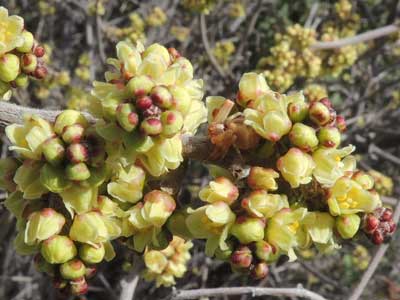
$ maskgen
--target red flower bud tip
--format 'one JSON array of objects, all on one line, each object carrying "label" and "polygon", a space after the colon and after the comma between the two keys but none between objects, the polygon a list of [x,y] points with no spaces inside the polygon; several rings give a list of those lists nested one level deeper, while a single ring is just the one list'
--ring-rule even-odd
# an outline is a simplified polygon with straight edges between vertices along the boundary
[{"label": "red flower bud tip", "polygon": [[243,200],[242,198],[241,205],[244,209],[245,208],[248,207],[249,203],[249,199],[248,198],[244,198]]},{"label": "red flower bud tip", "polygon": [[330,100],[327,98],[323,98],[318,101],[322,103],[327,107],[330,108],[332,108],[332,104]]},{"label": "red flower bud tip", "polygon": [[278,134],[274,133],[270,133],[268,137],[270,141],[275,142],[279,140],[280,138]]},{"label": "red flower bud tip", "polygon": [[345,118],[343,116],[339,115],[336,118],[336,124],[337,128],[341,131],[339,132],[343,132],[345,131],[347,127],[346,125]]},{"label": "red flower bud tip", "polygon": [[251,271],[251,275],[254,279],[259,280],[264,278],[268,276],[269,270],[267,263],[263,262],[259,262],[261,263],[256,264],[252,270]]},{"label": "red flower bud tip", "polygon": [[379,221],[376,217],[372,215],[368,215],[366,219],[365,225],[364,228],[367,233],[371,233],[375,231],[378,227],[380,222]]},{"label": "red flower bud tip", "polygon": [[34,51],[34,55],[37,57],[43,57],[45,54],[45,48],[42,46],[39,45],[35,47]]},{"label": "red flower bud tip", "polygon": [[94,266],[86,266],[85,272],[86,270],[85,277],[89,279],[93,277],[94,277],[97,272],[97,268]]},{"label": "red flower bud tip", "polygon": [[231,254],[231,262],[234,267],[245,268],[247,268],[251,266],[252,260],[253,259],[251,251],[247,246],[241,246]]},{"label": "red flower bud tip", "polygon": [[388,221],[392,220],[393,213],[391,209],[387,208],[383,211],[383,212],[380,219],[382,221]]},{"label": "red flower bud tip", "polygon": [[77,164],[78,163],[84,162],[88,160],[88,150],[86,146],[81,143],[72,143],[67,149],[67,156],[69,160],[73,163]]},{"label": "red flower bud tip", "polygon": [[72,124],[74,125],[66,126],[64,127],[62,133],[62,137],[65,142],[70,144],[72,143],[76,143],[80,142],[84,134],[85,128],[80,124]]},{"label": "red flower bud tip", "polygon": [[373,233],[372,238],[372,240],[374,244],[379,245],[383,243],[384,241],[384,236],[381,231],[377,230]]},{"label": "red flower bud tip", "polygon": [[147,96],[143,96],[145,97],[141,97],[136,100],[136,106],[138,109],[143,111],[149,109],[153,104],[153,102],[151,98]]},{"label": "red flower bud tip", "polygon": [[40,214],[45,217],[49,217],[53,216],[56,212],[51,208],[45,208],[41,210]]},{"label": "red flower bud tip", "polygon": [[88,285],[84,277],[78,279],[70,281],[71,289],[71,293],[74,295],[82,295],[87,293],[88,289]]},{"label": "red flower bud tip", "polygon": [[154,118],[150,117],[142,121],[141,126],[141,128],[142,132],[150,136],[154,136],[159,135],[162,131],[162,123],[158,118]]},{"label": "red flower bud tip", "polygon": [[173,48],[168,48],[168,51],[170,55],[172,61],[176,60],[177,58],[181,57],[181,55],[178,51],[177,49]]},{"label": "red flower bud tip", "polygon": [[45,67],[41,66],[40,66],[36,68],[33,75],[35,77],[38,79],[42,79],[46,77],[48,73],[48,71]]}]

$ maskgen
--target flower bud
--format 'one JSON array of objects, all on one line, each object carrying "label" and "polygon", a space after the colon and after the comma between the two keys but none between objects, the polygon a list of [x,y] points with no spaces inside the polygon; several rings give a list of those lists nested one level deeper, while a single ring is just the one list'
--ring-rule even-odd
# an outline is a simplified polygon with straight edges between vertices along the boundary
[{"label": "flower bud", "polygon": [[64,263],[60,266],[60,273],[62,277],[62,278],[70,280],[77,279],[85,275],[85,265],[78,259],[74,259]]},{"label": "flower bud", "polygon": [[268,266],[266,262],[258,262],[251,271],[251,275],[254,279],[259,280],[263,279],[268,276],[269,270]]},{"label": "flower bud", "polygon": [[74,125],[65,126],[62,131],[62,138],[67,144],[78,143],[81,141],[84,135],[85,128],[80,124],[72,124]]},{"label": "flower bud", "polygon": [[251,251],[248,246],[239,246],[232,254],[230,259],[232,266],[241,269],[249,268],[251,264],[253,259]]},{"label": "flower bud", "polygon": [[43,46],[39,45],[37,45],[34,49],[33,54],[34,52],[35,56],[39,58],[44,56],[46,51],[45,52],[45,48]]},{"label": "flower bud", "polygon": [[167,137],[171,137],[178,133],[182,128],[183,126],[183,119],[182,114],[178,111],[168,111],[170,110],[163,112],[161,115],[162,129],[163,127],[162,134],[163,136]]},{"label": "flower bud", "polygon": [[10,157],[0,159],[0,188],[5,190],[9,192],[14,192],[16,188],[16,184],[13,179],[16,171],[19,166],[17,160]]},{"label": "flower bud", "polygon": [[353,174],[352,179],[354,180],[361,185],[363,189],[369,190],[373,188],[374,184],[374,181],[372,177],[364,172],[360,171],[358,171]]},{"label": "flower bud", "polygon": [[20,63],[19,59],[16,55],[8,53],[0,57],[0,80],[6,82],[10,82],[16,79],[20,71]]},{"label": "flower bud", "polygon": [[97,272],[97,270],[96,266],[86,266],[85,271],[85,278],[89,279],[94,277]]},{"label": "flower bud", "polygon": [[350,215],[343,215],[336,218],[336,227],[340,235],[343,239],[349,239],[354,237],[354,236],[357,232],[360,226],[360,221],[361,221],[360,217],[356,214],[352,214]]},{"label": "flower bud", "polygon": [[161,251],[151,250],[144,254],[144,260],[146,267],[146,268],[155,273],[161,274],[168,265],[168,259]]},{"label": "flower bud", "polygon": [[76,295],[82,295],[87,293],[88,291],[88,285],[85,279],[86,278],[82,276],[82,277],[71,281],[70,284],[71,294]]},{"label": "flower bud", "polygon": [[289,206],[286,195],[272,194],[268,194],[266,190],[256,190],[251,192],[247,197],[242,199],[241,204],[242,208],[246,210],[252,216],[269,218],[273,216],[276,212],[283,208],[285,208]]},{"label": "flower bud", "polygon": [[289,135],[290,142],[295,146],[296,146],[302,150],[307,152],[311,151],[316,147],[318,146],[318,140],[315,131],[312,127],[305,125],[301,123],[295,123],[290,132]]},{"label": "flower bud", "polygon": [[384,241],[384,234],[379,230],[375,230],[372,236],[372,240],[374,244],[379,245],[383,243]]},{"label": "flower bud", "polygon": [[26,54],[24,54],[21,58],[21,66],[22,70],[26,73],[31,73],[35,71],[38,65],[38,62],[37,58],[34,54],[28,53]]},{"label": "flower bud", "polygon": [[311,120],[312,121],[316,124],[320,126],[323,126],[327,124],[331,121],[331,113],[328,107],[322,103],[317,101],[318,102],[315,102],[311,103],[309,110],[309,116]]},{"label": "flower bud", "polygon": [[34,44],[34,38],[32,33],[26,30],[24,30],[21,35],[24,41],[22,45],[16,48],[17,50],[18,51],[24,53],[30,52]]},{"label": "flower bud", "polygon": [[144,111],[152,107],[153,106],[153,102],[151,98],[147,96],[140,96],[136,101],[136,106],[140,111]]},{"label": "flower bud", "polygon": [[153,101],[153,103],[160,107],[164,109],[169,109],[172,105],[172,103],[173,99],[171,94],[167,88],[163,86],[156,86],[152,89],[151,94],[151,98]]},{"label": "flower bud", "polygon": [[143,75],[139,76],[136,76],[130,79],[126,86],[129,92],[133,94],[134,96],[138,97],[142,97],[150,93],[154,85],[153,81],[147,76]]},{"label": "flower bud", "polygon": [[393,211],[390,209],[389,208],[385,208],[382,214],[380,219],[383,221],[389,222],[388,221],[392,220],[393,215]]},{"label": "flower bud", "polygon": [[339,131],[343,133],[345,131],[346,131],[347,126],[346,125],[345,118],[343,116],[339,115],[336,118],[336,125],[339,130]]},{"label": "flower bud", "polygon": [[191,105],[191,97],[189,93],[189,90],[182,86],[176,86],[178,85],[169,87],[169,90],[173,97],[173,109],[180,111],[184,116],[187,112],[188,112]]},{"label": "flower bud", "polygon": [[22,73],[18,75],[14,82],[17,87],[22,88],[26,88],[29,84],[29,79],[27,75],[23,73]]},{"label": "flower bud", "polygon": [[278,187],[275,179],[279,177],[279,173],[270,168],[266,168],[260,167],[254,166],[256,167],[251,167],[249,175],[247,179],[247,182],[250,188],[255,190],[258,189],[264,189],[268,191],[273,191],[277,189]]},{"label": "flower bud", "polygon": [[262,219],[250,217],[242,216],[236,219],[235,223],[232,227],[230,231],[232,235],[238,239],[240,243],[245,244],[262,240],[264,237],[265,222]]},{"label": "flower bud", "polygon": [[41,253],[44,259],[51,264],[61,264],[66,262],[70,260],[76,256],[77,252],[75,245],[72,240],[65,236],[55,235],[44,241],[41,246]]},{"label": "flower bud", "polygon": [[364,231],[369,234],[373,233],[378,227],[380,222],[378,218],[372,214],[367,214],[364,218],[363,227]]},{"label": "flower bud", "polygon": [[303,152],[297,148],[291,148],[286,154],[278,159],[277,163],[277,167],[281,173],[284,179],[290,184],[292,188],[296,188],[300,186],[300,184],[305,184],[309,183],[312,179],[312,172],[315,167],[315,164],[311,156]]},{"label": "flower bud", "polygon": [[255,254],[257,258],[266,262],[272,262],[276,260],[279,256],[279,254],[275,246],[274,246],[263,240],[259,241],[258,241],[254,244],[255,250]]},{"label": "flower bud", "polygon": [[245,73],[241,78],[239,84],[238,103],[242,106],[246,107],[247,102],[251,100],[256,100],[260,96],[264,94],[269,90],[270,90],[263,76],[259,74],[255,73]]},{"label": "flower bud", "polygon": [[54,127],[54,131],[58,134],[60,135],[62,134],[65,127],[68,126],[76,124],[80,124],[82,127],[87,128],[89,124],[84,115],[77,111],[73,110],[64,110],[63,112],[58,115],[55,121]]},{"label": "flower bud", "polygon": [[78,215],[74,219],[73,223],[70,229],[69,235],[73,241],[77,241],[83,243],[89,243],[96,247],[98,243],[103,243],[109,240],[110,237],[108,229],[102,216],[99,212],[93,211]]},{"label": "flower bud", "polygon": [[142,132],[150,136],[155,136],[160,134],[163,130],[163,128],[161,120],[157,118],[153,117],[150,117],[143,120],[140,127]]},{"label": "flower bud", "polygon": [[326,147],[330,147],[337,148],[339,145],[341,141],[341,134],[337,127],[327,126],[329,127],[324,127],[319,130],[318,135],[318,139],[320,144]]},{"label": "flower bud", "polygon": [[57,137],[53,137],[48,139],[43,143],[42,147],[42,151],[45,158],[47,162],[49,162],[51,165],[56,166],[60,164],[63,160],[65,155],[65,149],[61,140]]},{"label": "flower bud", "polygon": [[25,243],[31,245],[41,241],[46,240],[51,237],[59,233],[62,229],[65,223],[65,217],[51,208],[45,208],[40,211],[35,212],[30,215],[28,221],[26,225],[25,234]]},{"label": "flower bud", "polygon": [[70,180],[77,181],[82,181],[88,179],[90,176],[90,172],[86,164],[84,163],[78,163],[76,164],[68,164],[65,169],[66,173],[66,177]]},{"label": "flower bud", "polygon": [[235,184],[228,179],[224,177],[218,177],[214,181],[210,181],[209,186],[204,187],[199,193],[199,196],[201,200],[206,202],[213,203],[221,201],[226,203],[229,205],[233,203],[237,199],[239,195],[239,191]]},{"label": "flower bud", "polygon": [[39,66],[34,70],[33,75],[36,79],[42,79],[46,77],[48,73],[47,67],[46,69],[44,66]]},{"label": "flower bud", "polygon": [[116,113],[116,117],[119,125],[125,130],[129,132],[133,131],[136,127],[139,121],[139,117],[136,113],[135,109],[133,105],[129,103],[122,103],[117,106]]},{"label": "flower bud", "polygon": [[71,162],[75,164],[83,162],[86,162],[88,159],[88,150],[86,146],[84,144],[80,143],[74,143],[70,145],[69,145],[67,149],[67,156],[70,161]]},{"label": "flower bud", "polygon": [[295,123],[297,122],[301,122],[307,117],[308,113],[309,105],[303,101],[297,101],[299,102],[295,102],[289,103],[288,108],[288,115],[291,121]]},{"label": "flower bud", "polygon": [[103,259],[105,255],[105,249],[102,243],[100,243],[95,246],[94,246],[88,244],[84,244],[80,247],[79,252],[79,256],[85,263],[90,264],[95,264],[100,263]]},{"label": "flower bud", "polygon": [[144,195],[144,204],[143,208],[142,213],[144,220],[156,226],[160,227],[164,224],[175,209],[176,205],[175,201],[172,196],[165,192],[158,190],[154,190]]}]

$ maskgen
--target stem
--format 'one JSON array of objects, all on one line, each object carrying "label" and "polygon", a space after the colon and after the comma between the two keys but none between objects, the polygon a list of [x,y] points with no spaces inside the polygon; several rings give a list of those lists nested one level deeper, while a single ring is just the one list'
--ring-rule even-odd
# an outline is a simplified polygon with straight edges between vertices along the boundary
[{"label": "stem", "polygon": [[249,294],[253,297],[260,296],[292,296],[311,299],[312,300],[326,300],[325,298],[311,291],[305,289],[301,287],[293,288],[271,288],[249,287],[224,287],[222,288],[211,288],[188,290],[178,290],[174,291],[172,299],[176,300],[183,299],[196,299],[204,297],[231,296],[229,295],[242,295]]},{"label": "stem", "polygon": [[390,25],[372,30],[350,37],[333,41],[327,42],[317,42],[310,46],[312,50],[319,50],[336,49],[341,48],[346,46],[368,41],[382,37],[397,32],[399,29],[399,27],[395,25]]}]

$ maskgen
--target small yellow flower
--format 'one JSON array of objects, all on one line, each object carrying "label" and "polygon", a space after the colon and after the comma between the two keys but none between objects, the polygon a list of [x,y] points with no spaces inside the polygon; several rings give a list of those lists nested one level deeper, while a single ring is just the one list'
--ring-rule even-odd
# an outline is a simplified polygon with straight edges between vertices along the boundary
[{"label": "small yellow flower", "polygon": [[8,11],[5,7],[0,7],[0,56],[22,45],[24,41],[22,35],[23,28],[24,26],[24,22],[22,18],[18,16],[8,16]]}]

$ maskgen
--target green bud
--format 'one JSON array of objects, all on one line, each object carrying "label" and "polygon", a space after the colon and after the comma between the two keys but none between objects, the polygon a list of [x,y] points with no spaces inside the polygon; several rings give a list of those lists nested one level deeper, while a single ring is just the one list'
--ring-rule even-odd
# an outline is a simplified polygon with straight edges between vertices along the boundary
[{"label": "green bud", "polygon": [[103,102],[102,100],[102,111],[103,117],[107,120],[111,120],[111,121],[115,120],[116,111],[118,106],[121,102],[122,101],[118,98],[108,97],[106,100],[105,98]]},{"label": "green bud", "polygon": [[139,121],[139,116],[138,116],[134,107],[131,103],[122,103],[117,106],[116,113],[116,118],[118,122],[119,125],[125,130],[129,132],[133,131],[136,128]]},{"label": "green bud", "polygon": [[299,102],[293,102],[288,105],[288,114],[291,121],[295,123],[296,122],[301,122],[307,117],[308,113],[308,104],[303,101]]},{"label": "green bud", "polygon": [[130,93],[131,93],[137,97],[140,97],[149,94],[152,89],[154,85],[153,81],[147,76],[143,75],[139,76],[136,76],[129,80],[126,87]]},{"label": "green bud", "polygon": [[25,88],[27,87],[29,83],[29,79],[28,75],[22,73],[18,75],[14,82],[15,82],[16,86],[21,88]]},{"label": "green bud", "polygon": [[264,233],[265,223],[262,219],[250,217],[242,216],[237,218],[235,223],[231,229],[231,234],[235,236],[239,241],[240,243],[245,244],[262,240],[264,237]]},{"label": "green bud", "polygon": [[66,126],[65,126],[62,132],[62,138],[67,144],[78,143],[81,141],[84,135],[85,128],[80,124],[72,124],[74,125]]},{"label": "green bud", "polygon": [[32,213],[29,217],[26,225],[25,234],[25,241],[28,245],[32,245],[36,243],[47,239],[59,233],[62,229],[65,223],[65,219],[63,215],[60,214],[51,208],[45,208],[40,211]]},{"label": "green bud", "polygon": [[93,246],[88,244],[84,244],[80,247],[79,251],[79,255],[82,260],[86,263],[89,264],[93,264],[100,263],[103,259],[105,255],[105,249],[102,243],[100,243],[95,246]]},{"label": "green bud", "polygon": [[343,239],[348,239],[353,238],[359,229],[361,220],[359,216],[356,214],[353,214],[349,215],[342,215],[336,218],[336,227],[340,235]]},{"label": "green bud", "polygon": [[38,65],[38,61],[37,57],[33,54],[29,53],[25,54],[21,57],[21,66],[22,70],[26,73],[31,73],[35,71]]},{"label": "green bud", "polygon": [[163,130],[162,121],[161,123],[160,119],[152,117],[150,117],[143,120],[140,127],[142,132],[150,136],[155,136],[160,134]]},{"label": "green bud", "polygon": [[320,126],[323,126],[327,124],[331,121],[331,114],[329,108],[321,102],[316,101],[311,104],[309,110],[309,118],[316,124]]},{"label": "green bud", "polygon": [[292,145],[296,146],[302,150],[308,152],[312,150],[316,147],[318,146],[318,141],[315,130],[311,127],[303,124],[301,123],[295,123],[291,130],[289,134],[289,138]]},{"label": "green bud", "polygon": [[85,266],[81,261],[77,259],[74,259],[64,263],[60,266],[60,273],[62,277],[62,278],[70,280],[77,279],[85,275]]},{"label": "green bud", "polygon": [[26,30],[25,29],[22,33],[22,36],[24,40],[23,44],[19,47],[16,48],[19,52],[26,53],[31,51],[34,44],[34,38],[32,33]]},{"label": "green bud", "polygon": [[48,139],[43,143],[42,147],[42,151],[45,158],[47,162],[49,162],[51,165],[56,166],[60,164],[63,160],[65,155],[65,149],[61,140],[57,137],[53,137]]},{"label": "green bud", "polygon": [[19,59],[16,55],[8,53],[0,57],[0,80],[6,82],[10,82],[16,79],[19,74],[20,70],[20,64]]},{"label": "green bud", "polygon": [[82,127],[87,128],[89,124],[84,115],[77,111],[73,110],[64,110],[63,112],[58,115],[55,121],[54,127],[54,131],[58,134],[60,135],[62,134],[65,127],[68,126],[76,124],[80,124]]},{"label": "green bud", "polygon": [[182,128],[183,126],[183,118],[181,113],[177,111],[166,111],[161,114],[162,132],[163,136],[167,137],[171,137],[178,133]]},{"label": "green bud", "polygon": [[110,237],[108,230],[102,215],[99,212],[93,211],[78,215],[75,217],[69,233],[70,237],[74,240],[83,243],[89,243],[95,246],[99,243],[103,243],[107,241]]},{"label": "green bud", "polygon": [[176,205],[175,201],[172,196],[165,192],[158,190],[153,190],[145,195],[144,200],[144,205],[141,214],[144,220],[154,225],[155,226],[160,227],[164,224],[175,209]]},{"label": "green bud", "polygon": [[41,246],[41,253],[44,259],[51,264],[61,264],[66,262],[70,260],[76,256],[77,252],[74,242],[65,236],[55,235],[44,241]]},{"label": "green bud", "polygon": [[153,103],[160,107],[164,109],[169,109],[172,105],[172,103],[173,99],[171,94],[167,88],[163,86],[156,86],[152,89],[151,93],[151,97],[153,101]]},{"label": "green bud", "polygon": [[259,241],[258,241],[254,244],[255,250],[255,254],[257,258],[266,262],[271,262],[276,261],[279,256],[279,254],[275,246],[274,246],[263,240]]},{"label": "green bud", "polygon": [[90,176],[90,172],[86,164],[84,163],[80,163],[76,164],[68,164],[65,169],[67,178],[70,180],[77,181],[82,181],[88,179]]},{"label": "green bud", "polygon": [[330,147],[337,148],[339,145],[341,141],[341,134],[338,128],[330,126],[328,127],[324,127],[319,130],[318,135],[319,142],[325,147]]},{"label": "green bud", "polygon": [[70,162],[74,164],[85,162],[88,160],[88,150],[86,146],[84,144],[80,143],[74,143],[70,145],[69,145],[67,149],[67,156]]}]

